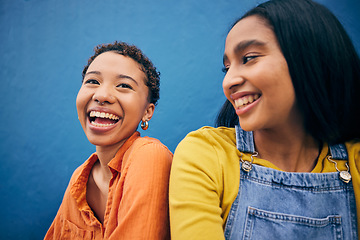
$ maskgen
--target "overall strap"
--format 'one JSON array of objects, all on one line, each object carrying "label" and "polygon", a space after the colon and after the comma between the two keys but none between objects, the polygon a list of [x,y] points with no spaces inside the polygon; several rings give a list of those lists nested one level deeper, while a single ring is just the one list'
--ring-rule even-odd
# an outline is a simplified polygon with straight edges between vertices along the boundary
[{"label": "overall strap", "polygon": [[348,154],[346,148],[347,147],[343,144],[337,144],[329,146],[330,152],[333,159],[342,160],[348,160]]},{"label": "overall strap", "polygon": [[[243,131],[245,130],[241,129],[240,125],[236,125],[235,127],[236,133],[236,141],[237,149],[241,152],[255,153],[255,147],[254,143],[253,132]],[[348,160],[348,155],[345,144],[340,143],[342,144],[337,144],[329,146],[330,152],[333,159],[344,160]]]},{"label": "overall strap", "polygon": [[255,153],[255,148],[253,136],[253,132],[248,132],[241,129],[240,125],[236,125],[235,127],[236,133],[236,141],[237,149],[241,152]]}]

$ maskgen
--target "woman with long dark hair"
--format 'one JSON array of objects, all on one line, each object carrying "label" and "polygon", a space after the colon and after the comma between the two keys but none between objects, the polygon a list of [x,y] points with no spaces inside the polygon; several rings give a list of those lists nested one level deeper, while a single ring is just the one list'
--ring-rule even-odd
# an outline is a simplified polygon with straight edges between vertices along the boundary
[{"label": "woman with long dark hair", "polygon": [[310,0],[273,0],[261,4],[248,12],[235,23],[228,34],[225,44],[223,89],[227,100],[217,119],[217,128],[205,127],[188,134],[176,149],[170,179],[170,215],[172,239],[358,239],[360,219],[360,61],[352,42],[342,26],[333,14],[323,6]]}]

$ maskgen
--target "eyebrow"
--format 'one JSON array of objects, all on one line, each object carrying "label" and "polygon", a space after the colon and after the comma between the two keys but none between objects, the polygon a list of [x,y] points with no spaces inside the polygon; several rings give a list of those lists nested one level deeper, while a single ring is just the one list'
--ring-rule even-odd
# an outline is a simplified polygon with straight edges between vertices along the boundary
[{"label": "eyebrow", "polygon": [[[242,51],[249,47],[250,46],[262,46],[266,45],[266,43],[258,40],[246,40],[239,42],[234,48],[234,52],[237,54]],[[223,59],[223,63],[228,59],[226,55],[227,54],[224,54]]]},{"label": "eyebrow", "polygon": [[[127,75],[121,74],[117,75],[117,78],[120,79],[128,79],[132,81],[137,85],[138,85],[137,81],[131,77]],[[92,71],[88,72],[84,75],[86,76],[90,74],[100,75],[100,76],[102,75],[101,72],[97,71]]]}]

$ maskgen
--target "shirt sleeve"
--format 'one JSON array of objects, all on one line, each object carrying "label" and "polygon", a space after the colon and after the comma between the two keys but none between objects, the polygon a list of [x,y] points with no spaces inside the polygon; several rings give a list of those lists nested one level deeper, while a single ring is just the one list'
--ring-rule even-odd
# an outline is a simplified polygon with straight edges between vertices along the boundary
[{"label": "shirt sleeve", "polygon": [[93,231],[93,227],[87,224],[84,220],[81,213],[78,208],[78,204],[71,194],[71,190],[74,183],[84,166],[82,165],[74,171],[74,172],[66,189],[62,202],[54,219],[43,240],[47,240],[70,239],[74,240],[77,239],[90,239],[94,235]]},{"label": "shirt sleeve", "polygon": [[210,141],[199,132],[193,132],[188,135],[178,146],[175,152],[171,171],[170,182],[170,191],[169,195],[170,205],[171,237],[174,240],[204,239],[209,240],[225,239],[222,226],[223,222],[221,205],[221,201],[223,189],[223,183],[220,164],[218,158],[217,153]]},{"label": "shirt sleeve", "polygon": [[117,227],[111,236],[111,239],[170,239],[169,224],[168,197],[168,189],[169,177],[172,159],[172,153],[166,147],[159,143],[148,143],[141,146],[132,153],[130,163],[126,172],[126,180],[124,181],[123,196],[119,208],[119,222]]},{"label": "shirt sleeve", "polygon": [[54,219],[44,238],[44,240],[50,240],[54,239],[54,240],[56,239],[55,235],[56,236],[55,232],[60,221],[59,219],[59,215],[57,214]]},{"label": "shirt sleeve", "polygon": [[61,220],[61,215],[63,214],[64,210],[64,205],[67,204],[67,200],[69,197],[69,184],[66,190],[64,195],[63,200],[53,221],[44,238],[44,240],[52,240],[59,239],[64,236],[61,236],[61,231],[63,227],[63,223]]}]

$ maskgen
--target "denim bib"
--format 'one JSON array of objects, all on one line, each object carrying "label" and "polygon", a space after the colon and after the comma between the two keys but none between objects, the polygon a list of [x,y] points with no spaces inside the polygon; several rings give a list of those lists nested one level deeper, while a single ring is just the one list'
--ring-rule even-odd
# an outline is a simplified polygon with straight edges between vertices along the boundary
[{"label": "denim bib", "polygon": [[[358,240],[355,198],[351,180],[347,183],[341,180],[339,172],[327,173],[300,173],[279,171],[257,165],[251,163],[251,168],[248,172],[242,168],[243,162],[240,166],[240,184],[238,194],[230,209],[224,233],[226,239],[254,239],[258,240],[267,239],[274,239],[278,240],[285,239],[322,239],[326,240],[337,239]],[[252,132],[246,132],[237,126],[236,128],[237,146],[240,152],[254,152],[254,144]],[[333,159],[348,160],[346,148],[343,144],[329,146]]]}]

